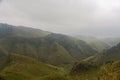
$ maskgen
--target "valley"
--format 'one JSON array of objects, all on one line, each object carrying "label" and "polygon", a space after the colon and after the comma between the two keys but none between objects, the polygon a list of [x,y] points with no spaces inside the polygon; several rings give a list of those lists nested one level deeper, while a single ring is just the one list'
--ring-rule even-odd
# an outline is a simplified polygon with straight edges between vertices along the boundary
[{"label": "valley", "polygon": [[107,41],[91,37],[75,36],[71,36],[62,34],[52,33],[54,32],[44,31],[39,29],[31,28],[20,26],[16,26],[0,23],[0,80],[120,80],[120,43],[116,42],[113,46],[112,42],[107,43]]}]

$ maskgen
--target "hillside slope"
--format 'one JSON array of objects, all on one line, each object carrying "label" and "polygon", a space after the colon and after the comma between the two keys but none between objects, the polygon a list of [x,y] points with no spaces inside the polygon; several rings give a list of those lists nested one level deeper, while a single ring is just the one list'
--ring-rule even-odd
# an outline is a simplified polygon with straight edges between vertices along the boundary
[{"label": "hillside slope", "polygon": [[102,40],[95,37],[87,36],[81,35],[76,36],[77,38],[84,41],[91,46],[91,47],[99,52],[103,51],[105,49],[109,49],[111,46],[106,42]]},{"label": "hillside slope", "polygon": [[72,63],[76,61],[90,56],[96,54],[94,53],[98,52],[93,49],[87,44],[84,41],[72,38],[68,36],[59,34],[45,32],[38,29],[35,29],[23,27],[17,27],[5,24],[0,24],[0,48],[5,51],[9,54],[14,53],[20,54],[31,57],[33,58],[49,64],[60,66],[60,65],[64,65]]},{"label": "hillside slope", "polygon": [[43,37],[49,34],[50,34],[50,32],[39,30],[41,29],[37,29],[26,27],[20,26],[16,26],[5,24],[0,23],[0,38],[13,36],[24,37],[34,37],[32,38],[37,37]]},{"label": "hillside slope", "polygon": [[85,60],[85,61],[89,61],[94,62],[99,64],[108,63],[106,62],[111,62],[115,61],[120,60],[120,42],[118,45],[111,48],[102,52],[102,53],[97,54],[93,56],[92,55],[90,59],[90,57]]},{"label": "hillside slope", "polygon": [[7,60],[4,67],[0,72],[0,79],[9,80],[37,80],[38,77],[40,80],[42,80],[39,78],[43,78],[52,74],[56,74],[56,73],[60,74],[61,70],[59,68],[50,66],[38,61],[33,59],[29,57],[24,56],[16,54],[12,54],[8,56],[7,59]]},{"label": "hillside slope", "polygon": [[120,37],[108,37],[106,38],[102,38],[101,40],[105,42],[111,46],[113,46],[111,47],[118,45],[116,44],[120,43]]}]

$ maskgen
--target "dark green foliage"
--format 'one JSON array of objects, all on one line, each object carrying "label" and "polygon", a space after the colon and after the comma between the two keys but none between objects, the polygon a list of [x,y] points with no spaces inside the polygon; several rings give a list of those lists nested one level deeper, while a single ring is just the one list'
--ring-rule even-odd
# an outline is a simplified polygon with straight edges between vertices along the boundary
[{"label": "dark green foliage", "polygon": [[0,74],[0,80],[5,80],[2,74]]},{"label": "dark green foliage", "polygon": [[92,70],[95,70],[97,68],[96,64],[84,62],[78,62],[80,63],[75,63],[72,69],[71,68],[71,73],[72,75],[81,74],[88,72]]},{"label": "dark green foliage", "polygon": [[0,80],[6,80],[4,78],[0,77]]}]

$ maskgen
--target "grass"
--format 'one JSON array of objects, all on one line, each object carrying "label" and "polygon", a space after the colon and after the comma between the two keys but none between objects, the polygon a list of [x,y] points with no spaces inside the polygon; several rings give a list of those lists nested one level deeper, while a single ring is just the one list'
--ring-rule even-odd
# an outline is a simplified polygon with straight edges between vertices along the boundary
[{"label": "grass", "polygon": [[5,80],[30,80],[39,77],[39,78],[50,75],[51,74],[56,74],[56,73],[60,74],[62,72],[61,69],[54,67],[52,67],[41,62],[40,62],[28,57],[19,55],[17,54],[14,54],[10,55],[7,62],[6,61],[6,66],[4,68],[1,72],[1,74]]}]

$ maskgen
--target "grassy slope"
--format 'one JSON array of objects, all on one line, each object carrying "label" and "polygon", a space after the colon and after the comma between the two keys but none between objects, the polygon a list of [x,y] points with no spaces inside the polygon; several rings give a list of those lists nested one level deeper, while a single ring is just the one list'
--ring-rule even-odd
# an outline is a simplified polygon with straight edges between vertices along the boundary
[{"label": "grassy slope", "polygon": [[10,25],[4,24],[0,24],[0,47],[6,51],[10,53],[18,53],[27,56],[32,57],[41,61],[44,62],[56,65],[60,64],[61,65],[68,64],[80,59],[85,58],[92,55],[96,53],[96,51],[94,50],[87,44],[83,41],[75,39],[65,35],[51,33],[37,29],[28,28],[24,27],[17,27]]},{"label": "grassy slope", "polygon": [[1,72],[2,77],[6,79],[4,80],[36,80],[44,77],[48,76],[52,74],[57,74],[55,73],[59,74],[63,71],[62,70],[56,67],[53,67],[40,62],[28,57],[19,55],[17,54],[13,54],[9,56],[5,66],[3,70]]},{"label": "grassy slope", "polygon": [[[90,80],[118,80],[120,79],[119,75],[120,77],[120,60],[119,62],[120,58],[120,44],[116,45],[118,46],[113,47],[110,49],[105,51],[101,54],[98,54],[94,56],[88,57],[90,58],[85,59],[80,63],[75,64],[72,70],[72,73],[75,74],[77,75],[75,75],[77,79],[75,80],[87,80],[85,79]],[[89,65],[94,64],[97,66],[97,68],[95,68],[88,65],[91,64]],[[85,65],[83,62],[83,61],[86,63]]]},{"label": "grassy slope", "polygon": [[[58,68],[54,67],[51,67],[35,60],[33,59],[32,58],[34,58],[41,61],[55,65],[69,64],[70,63],[77,60],[74,59],[76,59],[78,60],[92,55],[97,52],[94,50],[87,44],[83,41],[75,39],[72,38],[64,35],[58,34],[52,34],[48,35],[40,33],[39,33],[40,29],[39,31],[38,29],[38,33],[35,33],[37,30],[35,30],[27,28],[17,28],[13,26],[9,27],[11,25],[1,25],[3,26],[7,26],[7,28],[0,27],[1,28],[3,28],[3,30],[0,29],[0,47],[3,51],[11,53],[19,53],[20,55],[16,54],[9,57],[7,64],[3,70],[2,69],[1,75],[8,80],[29,80],[27,79],[41,80],[45,79],[46,80],[58,80],[56,79],[62,80],[66,80],[66,79],[70,80],[69,76],[67,79],[64,75],[64,70],[62,73]],[[33,57],[31,58],[25,57],[26,56]],[[44,38],[41,38],[41,35],[44,36]],[[56,73],[56,70],[61,72]],[[20,56],[22,55],[20,54],[24,55],[25,56]],[[42,34],[40,35],[38,35],[38,34]],[[55,75],[53,74],[54,72],[55,74]]]},{"label": "grassy slope", "polygon": [[47,36],[46,39],[51,42],[52,41],[56,41],[61,45],[68,51],[70,55],[76,59],[80,60],[81,57],[81,59],[87,57],[96,53],[96,52],[98,52],[93,49],[87,44],[83,41],[75,38],[64,35],[58,34],[51,34]]},{"label": "grassy slope", "polygon": [[88,61],[96,62],[97,63],[101,63],[99,64],[104,63],[106,63],[107,62],[120,60],[120,44],[118,44],[118,45],[111,48],[107,50],[103,51],[104,52],[93,56],[92,58],[87,60]]},{"label": "grassy slope", "polygon": [[61,38],[58,38],[58,40],[51,37],[46,36],[48,37],[44,38],[31,38],[15,37],[9,37],[0,39],[1,48],[5,49],[7,52],[12,53],[17,53],[31,57],[38,59],[43,62],[50,63],[56,65],[61,64],[59,65],[64,64],[68,64],[80,59],[87,57],[94,54],[97,51],[95,51],[88,45],[82,41],[77,41],[71,40],[68,38],[64,40],[61,36]]},{"label": "grassy slope", "polygon": [[12,53],[17,53],[27,56],[32,57],[41,61],[44,62],[51,64],[57,65],[68,64],[73,62],[74,61],[76,60],[70,55],[69,54],[66,50],[66,49],[61,46],[61,45],[54,41],[50,43],[50,42],[40,38],[22,38],[16,37],[18,38],[14,37],[15,38],[11,37],[13,38],[8,38],[1,40],[0,45],[1,43],[2,48],[4,48],[7,52]]}]

